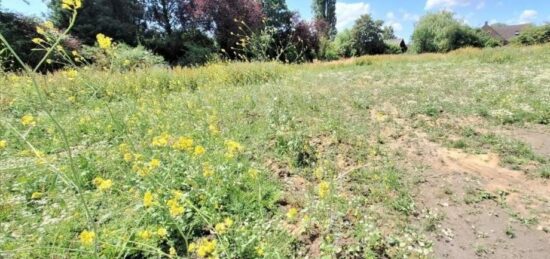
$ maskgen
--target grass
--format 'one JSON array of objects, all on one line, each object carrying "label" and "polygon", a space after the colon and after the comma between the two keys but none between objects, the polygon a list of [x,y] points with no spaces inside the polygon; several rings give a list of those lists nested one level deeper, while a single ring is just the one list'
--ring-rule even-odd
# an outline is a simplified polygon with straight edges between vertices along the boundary
[{"label": "grass", "polygon": [[[412,193],[413,185],[407,168],[391,144],[392,138],[407,127],[426,132],[434,141],[470,152],[495,152],[514,165],[535,163],[542,177],[547,177],[548,161],[538,156],[526,145],[495,133],[481,133],[468,118],[476,117],[485,124],[495,126],[506,124],[521,125],[529,123],[547,125],[550,120],[550,70],[550,45],[525,48],[506,48],[491,50],[466,49],[447,54],[364,57],[346,61],[297,65],[266,63],[242,63],[214,64],[197,68],[154,69],[121,73],[82,68],[74,79],[61,72],[38,76],[38,82],[48,101],[41,106],[27,76],[10,74],[0,77],[0,138],[8,143],[0,152],[0,256],[24,258],[65,256],[74,257],[138,257],[189,256],[236,258],[266,257],[270,258],[333,255],[339,257],[427,257],[431,252],[431,245],[422,228],[413,224],[417,210]],[[61,136],[44,111],[49,111],[66,131],[78,175],[69,174],[70,163]],[[82,232],[93,230],[72,185],[79,186],[96,229],[94,244],[87,244],[81,237]],[[23,115],[32,115],[37,125],[21,125]],[[428,225],[431,232],[440,218],[433,218]],[[151,205],[143,199],[147,192],[152,195]],[[471,202],[490,197],[473,195]],[[113,186],[100,184],[110,180]],[[395,132],[386,136],[387,129]]]}]

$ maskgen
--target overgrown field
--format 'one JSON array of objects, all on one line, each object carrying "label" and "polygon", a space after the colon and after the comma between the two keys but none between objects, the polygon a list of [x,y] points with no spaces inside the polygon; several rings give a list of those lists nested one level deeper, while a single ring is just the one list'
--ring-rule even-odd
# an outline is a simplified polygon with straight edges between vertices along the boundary
[{"label": "overgrown field", "polygon": [[[437,213],[419,192],[423,182],[435,181],[450,163],[485,155],[495,158],[493,166],[504,172],[522,172],[517,179],[524,179],[530,188],[542,187],[536,200],[540,206],[522,207],[524,199],[506,199],[522,192],[521,185],[465,187],[464,198],[456,196],[455,184],[449,183],[442,195],[452,197],[450,206],[489,206],[486,201],[496,201],[510,219],[506,235],[525,226],[527,235],[536,233],[550,240],[549,190],[550,157],[515,135],[516,130],[536,128],[546,142],[550,133],[550,45],[525,48],[467,49],[445,54],[364,57],[340,62],[297,65],[266,63],[242,63],[216,64],[190,69],[154,69],[123,73],[85,69],[38,76],[39,96],[29,76],[10,74],[0,80],[0,258],[115,257],[286,258],[290,257],[391,258],[439,256],[437,243],[452,212]],[[482,239],[470,249],[478,256],[490,253],[490,246]],[[434,165],[447,158],[425,160],[442,154],[455,154],[441,168]],[[444,173],[449,177],[479,168],[465,167]],[[481,173],[467,178],[493,183]],[[550,251],[543,241],[541,254]]]}]

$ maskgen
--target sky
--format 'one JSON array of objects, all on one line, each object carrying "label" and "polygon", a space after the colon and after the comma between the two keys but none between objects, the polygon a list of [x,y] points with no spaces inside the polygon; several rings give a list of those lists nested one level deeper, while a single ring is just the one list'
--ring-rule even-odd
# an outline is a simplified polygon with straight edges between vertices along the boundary
[{"label": "sky", "polygon": [[[420,17],[429,12],[435,12],[441,10],[448,10],[454,12],[456,18],[473,27],[481,27],[486,21],[490,23],[505,23],[509,24],[530,23],[541,24],[545,22],[550,22],[550,0],[373,0],[369,1],[363,0],[342,0],[337,2],[337,29],[341,30],[352,27],[355,20],[364,14],[369,14],[376,19],[384,20],[387,25],[393,26],[397,36],[409,41],[416,23]],[[1,8],[19,12],[24,14],[42,17],[47,11],[46,5],[43,0],[0,0]],[[286,0],[290,10],[298,11],[304,19],[311,20],[312,16],[311,7],[311,0]]]}]

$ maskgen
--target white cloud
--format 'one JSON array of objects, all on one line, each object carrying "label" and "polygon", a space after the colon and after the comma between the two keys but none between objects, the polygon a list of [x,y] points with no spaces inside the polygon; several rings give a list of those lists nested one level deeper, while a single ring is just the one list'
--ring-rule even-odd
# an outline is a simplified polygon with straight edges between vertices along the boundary
[{"label": "white cloud", "polygon": [[404,11],[402,11],[403,20],[406,21],[411,21],[416,22],[420,20],[420,16],[416,14],[411,13]]},{"label": "white cloud", "polygon": [[426,3],[426,10],[437,9],[439,8],[444,9],[450,9],[457,6],[468,6],[472,4],[477,3],[476,8],[479,9],[483,8],[485,5],[485,0],[427,0]]},{"label": "white cloud", "polygon": [[370,13],[370,4],[362,2],[356,3],[352,3],[336,2],[336,8],[337,24],[336,26],[338,30],[342,30],[349,27],[353,25],[353,24],[361,15]]},{"label": "white cloud", "polygon": [[403,30],[403,26],[401,24],[397,19],[396,15],[392,12],[388,12],[386,15],[387,19],[385,23],[385,24],[390,26],[393,27],[394,31],[396,32],[400,32]]},{"label": "white cloud", "polygon": [[534,21],[536,19],[538,15],[537,11],[533,10],[524,10],[521,14],[518,21],[520,22],[518,23],[530,23]]}]

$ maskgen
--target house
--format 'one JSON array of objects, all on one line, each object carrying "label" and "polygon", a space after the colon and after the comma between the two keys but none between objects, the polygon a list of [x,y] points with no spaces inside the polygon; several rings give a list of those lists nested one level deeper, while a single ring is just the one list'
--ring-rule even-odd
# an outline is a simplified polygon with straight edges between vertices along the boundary
[{"label": "house", "polygon": [[384,40],[384,43],[387,45],[397,46],[397,47],[401,48],[402,52],[403,53],[407,52],[408,48],[404,40],[405,39],[400,38],[396,38],[394,39],[390,39]]},{"label": "house", "polygon": [[530,24],[508,25],[490,25],[486,21],[485,24],[481,29],[487,33],[494,38],[500,41],[504,44],[508,44],[512,38],[517,36],[524,30],[530,27],[532,25]]}]

